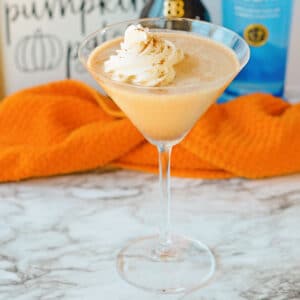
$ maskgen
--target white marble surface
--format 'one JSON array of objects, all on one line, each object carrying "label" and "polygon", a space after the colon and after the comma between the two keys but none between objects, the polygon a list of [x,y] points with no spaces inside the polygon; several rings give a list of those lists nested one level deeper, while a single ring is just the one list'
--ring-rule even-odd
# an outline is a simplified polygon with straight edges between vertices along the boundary
[{"label": "white marble surface", "polygon": [[[115,257],[121,247],[130,240],[155,231],[158,223],[158,194],[156,176],[133,172],[120,171],[103,174],[93,173],[0,185],[0,300],[52,300],[56,299],[117,300],[180,299],[182,295],[167,296],[150,294],[131,287],[120,279],[115,268]],[[179,179],[173,179],[173,193],[174,197],[173,218],[177,232],[187,234],[202,240],[212,248],[218,259],[218,269],[216,277],[210,284],[190,295],[189,299],[206,300],[257,300],[291,300],[300,299],[300,175],[296,175],[266,180],[252,181],[238,179],[219,181],[210,181]]]}]

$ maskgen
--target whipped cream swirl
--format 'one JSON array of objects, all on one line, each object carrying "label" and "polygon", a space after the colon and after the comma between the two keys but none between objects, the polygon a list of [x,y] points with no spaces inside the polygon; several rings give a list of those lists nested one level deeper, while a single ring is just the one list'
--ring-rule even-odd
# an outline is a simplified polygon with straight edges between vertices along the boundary
[{"label": "whipped cream swirl", "polygon": [[176,75],[174,66],[181,61],[184,57],[182,50],[176,48],[172,42],[160,38],[154,34],[149,32],[149,28],[145,28],[140,25],[132,25],[127,28],[124,37],[124,41],[120,44],[121,49],[117,50],[115,55],[110,56],[108,60],[104,62],[104,71],[109,74],[113,80],[145,86],[161,86],[170,84],[174,79]]}]

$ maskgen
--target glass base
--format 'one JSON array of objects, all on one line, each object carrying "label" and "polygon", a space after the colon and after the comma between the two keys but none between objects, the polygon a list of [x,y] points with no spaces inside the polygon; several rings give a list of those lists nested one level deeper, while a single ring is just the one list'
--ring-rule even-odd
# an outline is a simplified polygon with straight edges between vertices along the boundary
[{"label": "glass base", "polygon": [[159,243],[158,236],[150,236],[135,240],[120,251],[117,261],[117,268],[122,278],[132,285],[139,288],[149,291],[163,293],[180,293],[187,292],[200,287],[210,279],[214,275],[216,265],[214,256],[208,247],[204,244],[196,240],[184,237],[174,236],[171,238],[172,242],[168,245],[162,245]]}]

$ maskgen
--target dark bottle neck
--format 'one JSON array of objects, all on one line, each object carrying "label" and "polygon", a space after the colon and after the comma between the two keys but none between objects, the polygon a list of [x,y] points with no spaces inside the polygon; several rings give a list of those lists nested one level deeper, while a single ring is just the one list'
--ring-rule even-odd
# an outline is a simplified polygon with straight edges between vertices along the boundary
[{"label": "dark bottle neck", "polygon": [[161,16],[170,17],[183,17],[203,20],[208,21],[210,20],[208,11],[205,6],[201,0],[148,0],[143,10],[142,9],[141,17],[157,17]]}]

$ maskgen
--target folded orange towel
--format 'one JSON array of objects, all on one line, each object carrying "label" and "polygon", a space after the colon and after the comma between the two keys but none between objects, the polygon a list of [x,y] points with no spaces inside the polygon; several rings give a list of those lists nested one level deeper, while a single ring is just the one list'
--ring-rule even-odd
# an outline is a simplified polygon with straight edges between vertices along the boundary
[{"label": "folded orange towel", "polygon": [[[81,83],[73,81],[63,81],[22,91],[6,98],[0,105],[0,181],[13,181],[27,178],[69,173],[109,166],[115,166],[138,170],[157,171],[157,156],[156,149],[148,144],[127,118],[121,118],[114,108],[108,105],[111,101],[100,95],[96,91]],[[228,178],[234,176],[254,178],[286,174],[300,171],[300,105],[291,105],[270,95],[256,94],[243,97],[223,105],[214,105],[198,122],[186,139],[174,149],[172,161],[172,174],[181,176],[209,178]]]}]

